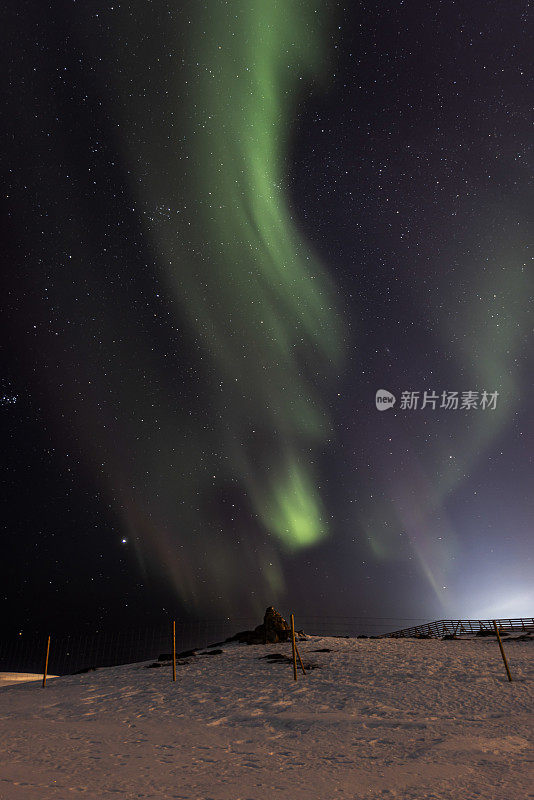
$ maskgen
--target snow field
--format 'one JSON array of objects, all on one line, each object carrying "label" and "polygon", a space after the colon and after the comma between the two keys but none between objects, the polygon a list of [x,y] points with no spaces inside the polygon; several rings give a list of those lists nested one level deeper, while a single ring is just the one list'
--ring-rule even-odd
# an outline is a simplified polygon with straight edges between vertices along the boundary
[{"label": "snow field", "polygon": [[[267,800],[271,798],[417,800],[521,800],[534,797],[534,643],[509,641],[505,646],[514,682],[508,683],[496,641],[364,640],[311,637],[298,645],[304,661],[318,666],[294,683],[291,664],[275,664],[259,657],[276,651],[290,655],[290,644],[260,646],[224,645],[222,655],[194,657],[178,665],[176,684],[169,663],[156,670],[136,664],[54,679],[43,689],[33,682],[0,689],[0,800],[142,799],[147,800]],[[333,652],[312,652],[327,647]]]}]

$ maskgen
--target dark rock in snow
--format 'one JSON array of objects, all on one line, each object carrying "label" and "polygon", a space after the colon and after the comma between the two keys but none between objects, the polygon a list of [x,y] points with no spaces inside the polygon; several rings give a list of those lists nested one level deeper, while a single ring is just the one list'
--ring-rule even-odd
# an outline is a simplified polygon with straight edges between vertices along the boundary
[{"label": "dark rock in snow", "polygon": [[[176,654],[176,658],[187,658],[195,656],[197,651],[195,650],[186,650]],[[158,655],[158,661],[172,661],[173,657],[172,653],[166,653]]]},{"label": "dark rock in snow", "polygon": [[192,650],[188,650],[180,652],[176,654],[176,658],[187,658],[195,656],[197,652],[195,649],[190,649]]},{"label": "dark rock in snow", "polygon": [[[285,642],[290,640],[291,634],[290,626],[284,618],[272,606],[266,609],[263,623],[259,625],[252,631],[242,631],[227,639],[226,642],[236,641],[250,645],[257,645],[271,643]],[[299,640],[304,640],[307,638],[302,630],[295,633]]]},{"label": "dark rock in snow", "polygon": [[279,653],[272,653],[264,656],[260,656],[260,659],[264,659],[274,663],[292,663],[292,657]]},{"label": "dark rock in snow", "polygon": [[[293,660],[292,656],[287,655],[279,653],[272,653],[258,658],[266,660],[270,663],[279,664],[292,664]],[[320,667],[319,665],[311,662],[306,662],[303,660],[304,667],[306,671],[310,671]],[[323,652],[321,651],[314,651],[317,652]]]},{"label": "dark rock in snow", "polygon": [[240,643],[251,644],[262,644],[264,639],[260,639],[258,635],[255,631],[242,631],[226,639],[225,643],[236,641]]}]

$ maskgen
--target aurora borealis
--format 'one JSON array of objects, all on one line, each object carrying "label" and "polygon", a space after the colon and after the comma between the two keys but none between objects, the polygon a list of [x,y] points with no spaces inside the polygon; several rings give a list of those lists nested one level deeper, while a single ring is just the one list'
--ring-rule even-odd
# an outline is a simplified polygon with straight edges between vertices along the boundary
[{"label": "aurora borealis", "polygon": [[[198,214],[186,234],[174,216],[152,220],[151,233],[165,264],[165,275],[180,315],[184,316],[220,380],[220,403],[216,413],[231,472],[243,487],[266,531],[291,549],[317,542],[327,534],[309,458],[304,457],[304,447],[323,442],[329,425],[322,398],[305,375],[308,364],[325,377],[340,360],[341,327],[333,285],[294,225],[284,189],[284,167],[292,112],[298,102],[299,83],[322,68],[323,52],[320,7],[263,2],[242,4],[239,18],[229,15],[226,6],[215,4],[197,18],[186,49],[186,90],[181,97],[188,112],[186,173],[175,163],[166,163],[166,173],[141,180],[154,203],[163,196],[170,209],[180,202],[172,176],[182,175],[186,196],[196,198]],[[177,147],[176,158],[184,157]]]},{"label": "aurora borealis", "polygon": [[[340,4],[333,2],[171,2],[95,3],[14,6],[8,13],[5,209],[10,224],[5,312],[9,360],[3,380],[6,505],[5,548],[11,555],[3,581],[4,614],[26,625],[44,604],[65,619],[150,618],[170,608],[186,618],[257,614],[273,603],[312,613],[412,618],[532,614],[532,288],[532,16],[525,5],[434,3]],[[374,395],[379,390],[499,392],[495,410],[375,409]]]}]

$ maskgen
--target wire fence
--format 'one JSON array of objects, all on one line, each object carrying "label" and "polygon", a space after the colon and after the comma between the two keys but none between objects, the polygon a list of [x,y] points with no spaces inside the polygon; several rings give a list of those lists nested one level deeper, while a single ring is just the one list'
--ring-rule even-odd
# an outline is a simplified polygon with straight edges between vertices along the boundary
[{"label": "wire fence", "polygon": [[[172,653],[172,622],[163,623],[142,628],[109,631],[103,630],[71,635],[51,632],[51,640],[48,670],[49,675],[65,675],[100,667],[106,667],[157,659],[160,655]],[[357,617],[307,617],[296,617],[296,628],[312,635],[325,636],[354,637],[359,635],[380,636],[400,624],[408,625],[424,621],[412,619]],[[177,652],[193,649],[203,649],[211,645],[220,644],[240,631],[253,630],[258,624],[258,618],[238,618],[190,621],[176,621],[176,644]],[[43,671],[49,631],[45,631],[0,637],[0,672],[39,673]]]},{"label": "wire fence", "polygon": [[[493,620],[455,619],[457,620],[439,620],[393,631],[385,635],[395,638],[443,638],[444,636],[460,638],[462,636],[494,634]],[[506,633],[519,632],[526,633],[534,630],[534,618],[509,618],[496,620],[499,631]]]}]

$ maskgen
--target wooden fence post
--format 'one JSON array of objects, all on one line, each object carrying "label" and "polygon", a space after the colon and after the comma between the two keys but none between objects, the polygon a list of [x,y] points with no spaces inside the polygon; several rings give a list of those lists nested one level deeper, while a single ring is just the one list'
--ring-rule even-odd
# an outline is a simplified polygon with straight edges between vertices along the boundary
[{"label": "wooden fence post", "polygon": [[496,621],[493,619],[493,624],[497,638],[500,650],[505,667],[509,682],[512,682],[512,678],[510,672],[507,661],[502,644],[499,632]]},{"label": "wooden fence post", "polygon": [[303,673],[305,676],[306,672],[299,652],[298,647],[295,641],[295,646],[296,654],[298,658],[299,663]]},{"label": "wooden fence post", "polygon": [[50,644],[50,638],[51,640],[50,634],[48,637],[46,654],[44,671],[43,676],[42,688],[45,688],[46,684],[47,673],[49,656]]},{"label": "wooden fence post", "polygon": [[296,651],[295,636],[294,625],[294,616],[295,615],[291,614],[291,628],[292,646],[293,664],[293,668],[294,680],[297,681]]},{"label": "wooden fence post", "polygon": [[173,619],[173,682],[176,681],[176,631],[175,622]]}]

